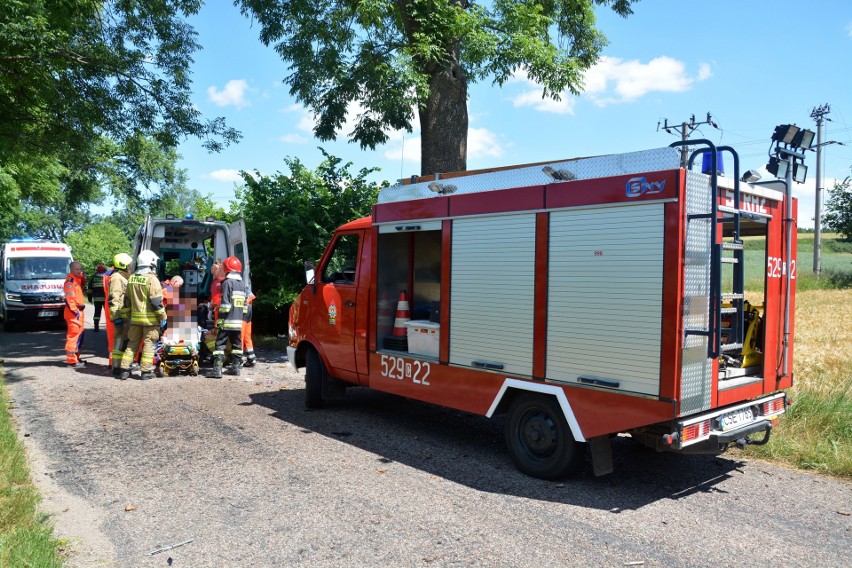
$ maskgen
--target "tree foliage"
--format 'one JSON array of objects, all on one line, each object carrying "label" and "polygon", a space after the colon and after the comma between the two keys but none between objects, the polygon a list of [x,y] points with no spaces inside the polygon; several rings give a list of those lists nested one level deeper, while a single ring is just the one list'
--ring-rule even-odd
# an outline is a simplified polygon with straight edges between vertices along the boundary
[{"label": "tree foliage", "polygon": [[577,94],[582,88],[583,72],[594,64],[607,40],[595,26],[595,5],[608,6],[623,17],[631,13],[631,0],[496,0],[486,3],[463,0],[343,0],[336,2],[265,0],[235,0],[244,14],[257,19],[261,26],[260,39],[264,44],[273,46],[292,71],[285,79],[292,95],[318,115],[314,133],[321,140],[333,139],[343,126],[352,102],[360,107],[353,130],[345,135],[367,149],[387,141],[389,129],[410,129],[416,108],[420,115],[423,175],[466,168],[467,84],[490,78],[500,86],[520,70],[543,87],[544,96],[558,99],[564,90]]},{"label": "tree foliage", "polygon": [[205,120],[191,103],[190,65],[193,53],[199,48],[194,30],[183,18],[198,12],[202,0],[66,0],[59,2],[24,0],[5,0],[0,15],[0,129],[0,159],[19,151],[30,153],[52,153],[56,147],[66,148],[79,155],[89,155],[93,143],[104,134],[120,142],[141,133],[173,148],[185,135],[201,137],[212,150],[236,139],[236,132],[226,127],[221,119]]},{"label": "tree foliage", "polygon": [[169,176],[155,165],[186,136],[198,137],[213,151],[237,140],[239,135],[219,118],[207,121],[192,104],[190,70],[193,53],[199,48],[194,31],[184,18],[198,12],[203,0],[5,0],[0,15],[0,208],[0,238],[35,230],[50,238],[62,238],[89,220],[89,208],[109,195],[122,201],[140,198],[152,176],[161,181]]},{"label": "tree foliage", "polygon": [[304,262],[318,260],[335,229],[340,225],[368,214],[381,186],[370,182],[366,178],[374,169],[361,169],[356,175],[350,172],[351,163],[341,164],[341,160],[324,152],[325,159],[315,171],[307,168],[296,158],[284,158],[290,174],[278,172],[271,176],[242,172],[244,184],[237,189],[236,215],[245,218],[250,253],[252,285],[257,296],[255,314],[270,314],[290,303],[304,286]]},{"label": "tree foliage", "polygon": [[839,181],[835,182],[834,187],[830,193],[826,202],[826,212],[823,216],[823,222],[828,229],[842,234],[848,240],[852,240],[852,178],[847,177],[841,182]]},{"label": "tree foliage", "polygon": [[71,247],[72,255],[75,260],[82,263],[87,276],[90,277],[94,274],[97,264],[102,263],[107,267],[111,265],[113,257],[119,252],[132,253],[130,241],[126,234],[113,224],[105,222],[99,222],[88,225],[80,231],[68,235],[66,241]]}]

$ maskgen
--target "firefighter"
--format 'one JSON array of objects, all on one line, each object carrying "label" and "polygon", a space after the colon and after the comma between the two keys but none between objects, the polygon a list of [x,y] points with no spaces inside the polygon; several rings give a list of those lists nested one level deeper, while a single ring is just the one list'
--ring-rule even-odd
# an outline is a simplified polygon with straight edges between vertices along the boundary
[{"label": "firefighter", "polygon": [[99,332],[101,316],[105,301],[104,282],[105,274],[107,270],[105,266],[99,263],[96,268],[95,274],[89,282],[87,295],[89,302],[93,304],[94,308],[94,314],[93,318],[94,328],[94,332]]},{"label": "firefighter", "polygon": [[242,328],[242,341],[243,351],[246,357],[244,366],[249,367],[253,367],[256,363],[256,357],[253,350],[252,331],[252,326],[253,302],[256,297],[248,287],[245,294],[247,294],[246,307],[244,312]]},{"label": "firefighter", "polygon": [[84,337],[84,322],[85,299],[83,288],[86,279],[80,262],[72,261],[69,267],[70,271],[66,278],[64,285],[65,306],[64,315],[67,326],[67,331],[65,348],[67,365],[75,369],[82,368],[86,365],[80,358],[80,350]]},{"label": "firefighter", "polygon": [[126,379],[121,370],[121,361],[128,344],[128,336],[130,325],[130,309],[129,298],[126,294],[127,284],[129,276],[129,266],[133,260],[128,253],[117,253],[113,260],[113,268],[104,279],[107,286],[107,310],[108,320],[107,327],[108,337],[111,341],[109,346],[111,350],[111,365],[113,376],[119,379]]},{"label": "firefighter", "polygon": [[232,347],[229,374],[239,375],[242,362],[242,350],[241,331],[243,320],[243,315],[246,305],[246,296],[245,287],[241,277],[242,265],[237,257],[232,256],[225,259],[222,265],[225,277],[221,285],[221,298],[216,323],[217,335],[213,355],[213,370],[210,376],[214,378],[222,378],[222,369],[226,347],[229,340]]},{"label": "firefighter", "polygon": [[128,345],[122,354],[120,379],[129,378],[131,365],[141,342],[142,348],[140,363],[140,380],[146,380],[154,377],[153,362],[156,342],[167,327],[166,315],[163,300],[162,286],[156,275],[156,267],[159,259],[153,251],[147,249],[140,252],[137,258],[137,270],[128,278],[125,296],[130,302],[130,324],[128,334]]}]

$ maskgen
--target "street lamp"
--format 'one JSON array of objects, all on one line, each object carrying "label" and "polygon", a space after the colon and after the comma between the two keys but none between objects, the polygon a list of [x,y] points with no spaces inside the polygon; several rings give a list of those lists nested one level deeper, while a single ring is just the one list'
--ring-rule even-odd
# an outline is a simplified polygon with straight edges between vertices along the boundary
[{"label": "street lamp", "polygon": [[806,177],[807,170],[804,165],[805,151],[813,144],[814,132],[788,124],[776,126],[772,139],[775,143],[774,155],[770,155],[767,171],[779,178],[783,176],[786,181],[784,222],[785,256],[785,289],[784,304],[782,377],[787,375],[789,366],[788,355],[790,328],[790,317],[791,305],[790,301],[792,268],[791,263],[791,256],[793,232],[792,205],[792,181],[803,183]]}]

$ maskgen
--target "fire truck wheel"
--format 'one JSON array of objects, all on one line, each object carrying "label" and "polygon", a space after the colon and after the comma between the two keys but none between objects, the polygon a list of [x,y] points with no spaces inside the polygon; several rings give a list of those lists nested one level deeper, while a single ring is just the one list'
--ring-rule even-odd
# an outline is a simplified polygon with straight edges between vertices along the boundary
[{"label": "fire truck wheel", "polygon": [[324,404],[322,397],[322,384],[326,374],[326,370],[323,362],[317,351],[313,349],[308,349],[306,360],[305,391],[305,404],[308,409],[322,408]]},{"label": "fire truck wheel", "polygon": [[575,442],[560,406],[554,397],[540,394],[526,393],[517,397],[511,405],[506,423],[505,437],[511,458],[517,468],[525,474],[538,478],[551,480],[563,478],[574,471],[579,467],[582,455],[579,445]]}]

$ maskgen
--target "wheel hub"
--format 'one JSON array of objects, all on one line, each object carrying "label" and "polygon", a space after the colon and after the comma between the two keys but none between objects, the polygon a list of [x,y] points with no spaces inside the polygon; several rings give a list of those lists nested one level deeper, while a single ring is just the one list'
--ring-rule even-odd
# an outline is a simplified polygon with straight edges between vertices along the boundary
[{"label": "wheel hub", "polygon": [[538,456],[547,456],[552,454],[555,450],[557,445],[558,437],[556,425],[552,419],[548,415],[538,412],[528,416],[524,422],[522,433],[523,442],[530,452]]}]

